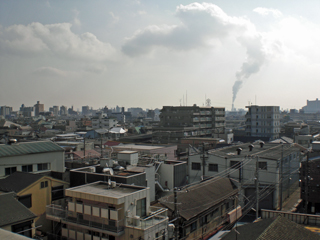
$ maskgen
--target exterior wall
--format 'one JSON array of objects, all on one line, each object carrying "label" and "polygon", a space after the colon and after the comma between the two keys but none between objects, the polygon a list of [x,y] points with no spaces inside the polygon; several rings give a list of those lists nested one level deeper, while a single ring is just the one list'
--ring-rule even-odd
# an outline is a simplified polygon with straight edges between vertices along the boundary
[{"label": "exterior wall", "polygon": [[[255,180],[256,158],[248,158],[244,156],[242,158],[236,157],[234,158],[230,157],[226,159],[225,158],[209,154],[206,161],[205,172],[205,176],[214,176],[218,174],[221,176],[221,174],[228,176],[239,181],[242,179],[242,187],[246,187],[255,186]],[[291,194],[290,190],[292,187],[299,179],[298,171],[300,162],[299,152],[298,151],[283,157],[283,179],[282,183],[283,193],[283,201]],[[275,160],[259,158],[259,162],[267,162],[267,169],[259,169],[259,181],[261,186],[273,186],[275,189],[273,209],[278,207],[279,186],[280,172],[280,160]],[[190,183],[200,181],[203,171],[202,161],[200,158],[201,155],[197,154],[198,155],[190,155],[188,162],[188,171]],[[231,167],[231,161],[243,161],[243,166],[241,170]],[[209,164],[218,164],[218,172],[209,171]],[[199,163],[201,167],[200,170],[192,170],[192,163]],[[240,204],[244,204],[244,200],[242,199]]]},{"label": "exterior wall", "polygon": [[259,106],[254,105],[245,107],[249,109],[246,115],[246,135],[256,137],[269,137],[273,140],[279,137],[280,129],[280,114],[278,106]]},{"label": "exterior wall", "polygon": [[[50,230],[50,222],[47,221],[45,217],[46,207],[46,206],[51,204],[52,202],[52,187],[55,187],[63,185],[65,189],[69,187],[69,184],[65,182],[54,179],[50,177],[43,177],[38,181],[33,184],[27,188],[23,190],[16,194],[20,197],[22,196],[31,194],[31,198],[32,204],[31,208],[29,208],[31,212],[32,212],[38,216],[34,221],[37,226],[42,225],[42,229],[43,231],[48,230]],[[48,186],[43,188],[41,188],[41,182],[46,182],[44,181],[48,181]]]},{"label": "exterior wall", "polygon": [[311,101],[307,100],[307,105],[303,107],[302,106],[302,110],[305,112],[303,113],[316,113],[320,112],[320,102],[317,97],[317,99],[313,101]]},{"label": "exterior wall", "polygon": [[[17,156],[7,157],[2,157],[0,160],[0,178],[5,176],[5,168],[12,167],[17,167],[16,171],[22,171],[22,166],[24,165],[28,165],[32,164],[33,166],[33,173],[38,173],[50,171],[61,172],[65,172],[65,157],[64,152],[60,151],[62,152],[53,152],[45,153],[33,154]],[[39,163],[49,163],[50,165],[48,170],[42,171],[38,171],[37,168],[37,164]]]},{"label": "exterior wall", "polygon": [[158,171],[158,172],[160,176],[160,183],[163,188],[168,189],[173,189],[174,187],[174,165],[169,164],[165,164],[163,163],[160,167]]}]

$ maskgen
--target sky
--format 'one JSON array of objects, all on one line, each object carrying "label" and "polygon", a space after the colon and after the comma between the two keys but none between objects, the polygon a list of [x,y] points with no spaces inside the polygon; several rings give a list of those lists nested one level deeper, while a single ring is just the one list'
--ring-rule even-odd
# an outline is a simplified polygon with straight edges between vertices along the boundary
[{"label": "sky", "polygon": [[281,109],[299,109],[306,105],[307,100],[314,100],[319,97],[320,79],[320,17],[319,12],[320,4],[318,0],[300,1],[296,0],[270,1],[254,0],[239,1],[223,0],[201,2],[168,0],[90,0],[58,0],[52,1],[13,0],[0,2],[0,105],[12,106],[16,110],[23,104],[33,106],[38,101],[44,103],[46,111],[54,105],[78,108],[87,105],[94,108],[109,107],[139,107],[153,109],[165,106],[194,105],[203,106],[206,99],[210,98],[212,106],[223,107],[230,111],[233,103],[235,108],[243,108],[251,104],[280,106]]}]

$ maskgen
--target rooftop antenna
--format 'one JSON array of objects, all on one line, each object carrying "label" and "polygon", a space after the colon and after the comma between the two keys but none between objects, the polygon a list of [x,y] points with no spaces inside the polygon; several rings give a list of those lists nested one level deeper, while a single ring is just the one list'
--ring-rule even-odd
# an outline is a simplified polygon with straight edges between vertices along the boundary
[{"label": "rooftop antenna", "polygon": [[187,105],[187,89],[186,91],[186,107]]},{"label": "rooftop antenna", "polygon": [[183,93],[183,106],[185,106],[184,95]]}]

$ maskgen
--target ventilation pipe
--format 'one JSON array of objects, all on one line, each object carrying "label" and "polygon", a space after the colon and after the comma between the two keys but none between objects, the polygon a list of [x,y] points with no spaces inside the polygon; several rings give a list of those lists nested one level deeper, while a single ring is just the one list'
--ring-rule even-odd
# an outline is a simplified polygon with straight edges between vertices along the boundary
[{"label": "ventilation pipe", "polygon": [[236,150],[238,155],[240,155],[240,154],[242,150],[242,148],[237,148]]},{"label": "ventilation pipe", "polygon": [[259,143],[261,148],[263,148],[263,147],[265,143],[262,141]]},{"label": "ventilation pipe", "polygon": [[255,145],[251,144],[247,147],[249,147],[249,151],[252,151],[254,147],[254,146]]}]

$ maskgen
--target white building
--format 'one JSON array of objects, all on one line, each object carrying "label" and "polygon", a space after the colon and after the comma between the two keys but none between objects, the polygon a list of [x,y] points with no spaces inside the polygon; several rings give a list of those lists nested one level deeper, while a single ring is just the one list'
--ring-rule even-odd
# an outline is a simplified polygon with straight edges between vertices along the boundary
[{"label": "white building", "polygon": [[[68,189],[64,193],[69,200],[67,209],[63,209],[61,206],[51,205],[47,207],[47,219],[62,223],[61,236],[67,239],[87,240],[85,239],[103,240],[112,239],[116,240],[135,239],[167,239],[168,229],[168,224],[167,209],[150,206],[149,188],[131,185],[102,182],[97,182]],[[53,235],[57,234],[58,230]]]},{"label": "white building", "polygon": [[[247,144],[249,143],[229,147],[212,150],[205,154],[205,158],[203,161],[203,153],[194,154],[189,156],[188,163],[188,171],[190,183],[199,181],[204,177],[214,176],[229,177],[236,180],[242,186],[241,194],[247,198],[254,199],[256,170],[256,165],[258,160],[258,176],[261,194],[265,194],[265,199],[260,202],[261,208],[270,209],[276,209],[279,205],[279,195],[282,190],[283,201],[298,187],[299,173],[299,165],[302,157],[300,153],[302,148],[296,144],[276,144],[271,143],[263,144],[262,147],[258,144]],[[242,204],[246,204],[246,199],[242,199]]]},{"label": "white building", "polygon": [[245,107],[249,109],[246,115],[246,129],[245,131],[247,136],[258,137],[269,137],[271,140],[279,138],[280,128],[280,115],[279,106],[262,106],[253,105]]},{"label": "white building", "polygon": [[113,118],[102,117],[98,116],[100,117],[95,117],[91,119],[92,121],[92,128],[95,129],[100,129],[104,128],[105,129],[109,129],[117,126],[118,122],[117,120]]},{"label": "white building", "polygon": [[29,142],[6,144],[0,144],[0,178],[10,175],[16,171],[28,172],[37,173],[43,173],[48,171],[61,172],[65,172],[65,160],[64,149],[54,143],[50,141],[40,141],[36,142]]},{"label": "white building", "polygon": [[303,112],[306,113],[319,113],[320,111],[320,102],[317,97],[317,99],[313,101],[311,101],[307,100],[307,105],[303,107],[302,108]]}]

